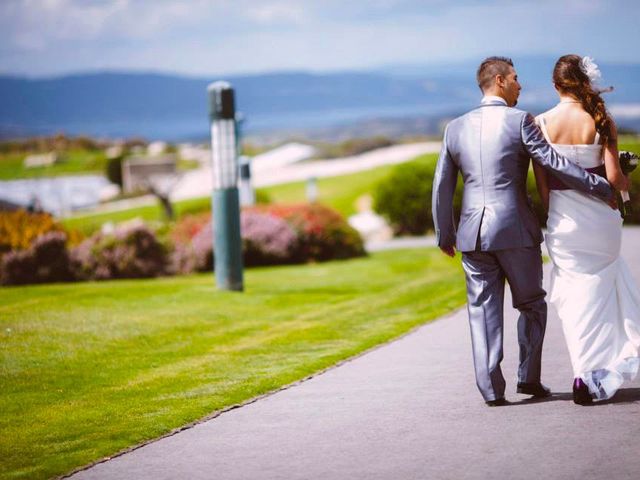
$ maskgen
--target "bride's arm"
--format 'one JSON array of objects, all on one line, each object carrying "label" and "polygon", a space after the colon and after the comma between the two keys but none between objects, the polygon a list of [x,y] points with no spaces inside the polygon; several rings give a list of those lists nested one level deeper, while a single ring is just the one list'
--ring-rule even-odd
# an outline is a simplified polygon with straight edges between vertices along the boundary
[{"label": "bride's arm", "polygon": [[543,167],[539,165],[535,162],[533,162],[533,166],[536,183],[538,192],[545,210],[548,212],[549,206],[549,189],[547,177],[547,174]]},{"label": "bride's arm", "polygon": [[611,136],[606,145],[604,151],[604,157],[607,179],[614,188],[619,191],[628,191],[629,187],[629,179],[623,173],[620,166],[618,149],[617,144],[617,130],[612,118],[610,119],[611,125]]},{"label": "bride's arm", "polygon": [[[542,202],[544,208],[546,212],[548,212],[549,206],[549,190],[548,183],[547,174],[544,168],[534,161],[533,163],[532,161],[535,178],[537,189]],[[541,119],[541,115],[535,116],[535,123],[540,126]]]}]

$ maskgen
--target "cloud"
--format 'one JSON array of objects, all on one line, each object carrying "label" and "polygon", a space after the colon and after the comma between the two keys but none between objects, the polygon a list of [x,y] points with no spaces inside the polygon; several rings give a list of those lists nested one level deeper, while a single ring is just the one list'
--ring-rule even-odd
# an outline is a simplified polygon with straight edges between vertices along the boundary
[{"label": "cloud", "polygon": [[209,72],[252,72],[281,69],[319,70],[357,68],[403,62],[423,63],[474,58],[487,54],[561,54],[570,51],[583,52],[601,60],[640,60],[636,46],[640,41],[635,19],[640,15],[640,4],[623,0],[563,1],[541,0],[535,4],[529,2],[464,0],[453,2],[441,0],[267,0],[0,0],[0,66],[5,72],[40,74],[95,69],[152,69],[197,74]]},{"label": "cloud", "polygon": [[283,2],[264,3],[248,6],[246,10],[246,17],[259,24],[294,24],[299,25],[304,23],[307,18],[306,10],[299,5]]},{"label": "cloud", "polygon": [[188,3],[175,0],[158,0],[154,2],[144,2],[132,0],[95,0],[91,1],[69,0],[10,0],[0,9],[2,31],[0,35],[20,48],[28,49],[32,48],[39,49],[45,44],[76,40],[83,41],[99,39],[152,37],[167,28],[198,23],[199,19],[193,15],[190,6],[207,3],[200,1]]}]

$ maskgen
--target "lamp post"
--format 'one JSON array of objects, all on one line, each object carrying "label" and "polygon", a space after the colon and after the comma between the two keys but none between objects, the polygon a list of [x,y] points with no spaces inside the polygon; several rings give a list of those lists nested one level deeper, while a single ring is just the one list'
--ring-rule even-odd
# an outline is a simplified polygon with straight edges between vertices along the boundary
[{"label": "lamp post", "polygon": [[243,273],[240,228],[240,213],[238,187],[238,167],[237,158],[238,154],[234,91],[228,82],[215,82],[208,85],[209,110],[211,129],[212,164],[213,178],[212,210],[213,214],[215,278],[218,290],[243,291]]}]

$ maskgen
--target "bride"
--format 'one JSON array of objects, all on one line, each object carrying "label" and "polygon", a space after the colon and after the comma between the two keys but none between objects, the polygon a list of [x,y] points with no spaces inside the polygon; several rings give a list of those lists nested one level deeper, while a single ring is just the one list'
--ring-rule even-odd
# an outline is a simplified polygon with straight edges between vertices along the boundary
[{"label": "bride", "polygon": [[[578,405],[611,398],[625,380],[634,379],[640,365],[640,293],[620,253],[623,220],[618,212],[599,200],[571,189],[534,163],[537,187],[548,214],[546,244],[553,263],[549,299],[560,317],[574,372],[573,399]],[[616,190],[629,190],[629,180],[621,171],[618,156],[616,128],[594,83],[600,75],[597,67],[588,56],[566,55],[557,60],[552,79],[561,101],[553,108],[538,116],[536,120],[547,140],[559,153],[587,170],[604,176]]]}]

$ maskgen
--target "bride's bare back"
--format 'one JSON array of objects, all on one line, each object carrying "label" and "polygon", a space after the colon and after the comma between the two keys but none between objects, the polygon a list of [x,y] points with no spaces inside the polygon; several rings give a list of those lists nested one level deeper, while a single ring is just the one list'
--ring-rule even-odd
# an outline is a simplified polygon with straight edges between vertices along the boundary
[{"label": "bride's bare back", "polygon": [[545,125],[551,141],[557,144],[573,145],[590,144],[594,143],[596,136],[596,130],[595,123],[592,116],[584,110],[579,103],[561,103],[543,114]]},{"label": "bride's bare back", "polygon": [[[561,102],[553,108],[542,114],[536,120],[543,122],[551,143],[562,145],[594,145],[596,138],[596,128],[594,118],[582,108],[582,104],[572,99],[561,98]],[[618,190],[629,190],[629,180],[623,175],[618,161],[617,136],[614,123],[613,125],[612,136],[603,147],[604,160],[607,178],[611,185]],[[544,206],[548,210],[549,190],[546,174],[542,168],[535,164],[533,164],[538,190]]]}]

